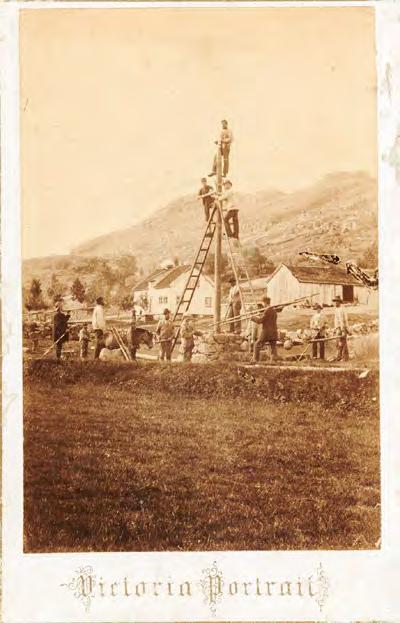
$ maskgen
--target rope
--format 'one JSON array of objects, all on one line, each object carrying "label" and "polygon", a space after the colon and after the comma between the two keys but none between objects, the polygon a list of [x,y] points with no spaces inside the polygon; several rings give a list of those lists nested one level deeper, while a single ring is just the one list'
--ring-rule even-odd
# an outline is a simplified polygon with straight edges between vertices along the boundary
[{"label": "rope", "polygon": [[[303,300],[304,300],[318,296],[318,293],[314,293],[314,294],[299,298],[289,302],[271,306],[261,308],[255,311],[251,312],[247,312],[231,318],[217,322],[218,325],[227,324],[231,323],[236,321],[249,319],[253,317],[258,316],[268,309],[272,308],[277,309],[292,305]],[[210,323],[204,326],[207,327],[211,327],[215,325],[215,323]]]},{"label": "rope", "polygon": [[40,360],[44,358],[52,349],[67,333],[68,332],[68,328],[57,340],[53,342],[49,348],[45,351],[39,359]]}]

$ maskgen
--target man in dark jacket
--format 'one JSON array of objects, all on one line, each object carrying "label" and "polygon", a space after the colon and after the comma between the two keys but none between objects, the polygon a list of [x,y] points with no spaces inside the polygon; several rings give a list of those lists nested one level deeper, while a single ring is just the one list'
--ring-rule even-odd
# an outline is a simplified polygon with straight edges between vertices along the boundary
[{"label": "man in dark jacket", "polygon": [[69,339],[68,328],[68,321],[70,317],[70,314],[64,314],[62,311],[62,305],[58,302],[55,307],[56,307],[56,311],[53,318],[53,341],[55,346],[57,361],[59,361],[61,357],[63,343]]},{"label": "man in dark jacket", "polygon": [[270,307],[271,299],[266,296],[262,298],[262,302],[264,309],[262,315],[251,318],[252,322],[263,325],[260,336],[254,345],[254,355],[253,362],[255,363],[259,362],[261,349],[265,343],[269,343],[271,350],[271,359],[274,360],[277,358],[277,352],[276,343],[278,338],[277,319],[277,312],[281,312],[282,308],[278,308]]}]

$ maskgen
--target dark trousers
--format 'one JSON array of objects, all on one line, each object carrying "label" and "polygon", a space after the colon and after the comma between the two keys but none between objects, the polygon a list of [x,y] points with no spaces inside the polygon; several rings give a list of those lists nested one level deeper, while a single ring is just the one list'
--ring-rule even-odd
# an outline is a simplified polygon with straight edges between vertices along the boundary
[{"label": "dark trousers", "polygon": [[191,361],[193,349],[194,349],[194,341],[193,337],[191,338],[182,338],[182,347],[183,361]]},{"label": "dark trousers", "polygon": [[[236,317],[240,315],[241,309],[241,300],[230,302],[228,310],[227,319]],[[240,334],[241,330],[241,320],[239,319],[230,323],[229,322],[230,332],[235,333]]]},{"label": "dark trousers", "polygon": [[86,359],[88,355],[88,351],[89,341],[87,340],[82,340],[80,346],[80,355],[81,359]]},{"label": "dark trousers", "polygon": [[276,344],[277,340],[264,337],[260,335],[260,338],[255,342],[254,347],[254,361],[258,362],[260,359],[260,353],[262,348],[265,344],[269,344],[271,349],[271,358],[276,360],[277,356],[277,349]]},{"label": "dark trousers", "polygon": [[165,341],[161,340],[160,345],[159,359],[162,361],[167,360],[167,361],[171,361],[172,348],[172,340],[173,339],[169,340],[164,339],[164,340]]},{"label": "dark trousers", "polygon": [[104,347],[103,332],[101,329],[96,329],[95,331],[94,329],[95,337],[95,342],[94,359],[100,358],[99,357],[100,353],[103,347]]},{"label": "dark trousers", "polygon": [[58,361],[59,360],[60,360],[62,352],[63,341],[61,340],[55,344],[56,357]]},{"label": "dark trousers", "polygon": [[226,214],[224,218],[227,235],[234,238],[239,239],[239,226],[238,209],[230,209]]},{"label": "dark trousers", "polygon": [[206,222],[208,222],[212,210],[214,206],[214,203],[207,203],[203,202],[204,212]]},{"label": "dark trousers", "polygon": [[337,347],[337,352],[336,359],[339,361],[343,359],[344,361],[348,361],[349,357],[349,354],[347,340],[347,335],[343,335],[343,336],[338,337],[336,345]]},{"label": "dark trousers", "polygon": [[[319,355],[321,359],[325,359],[325,344],[324,340],[319,342],[314,342],[312,345],[312,354],[314,358],[318,358],[318,345],[319,347]],[[314,339],[321,339],[325,336],[319,336],[321,335],[317,334]]]},{"label": "dark trousers", "polygon": [[[230,144],[223,144],[225,145],[221,145],[220,150],[222,158],[223,163],[223,167],[222,174],[226,177],[229,171],[229,162],[230,148]],[[213,173],[216,173],[217,169],[217,159],[215,156],[213,164],[213,170],[212,168]]]}]

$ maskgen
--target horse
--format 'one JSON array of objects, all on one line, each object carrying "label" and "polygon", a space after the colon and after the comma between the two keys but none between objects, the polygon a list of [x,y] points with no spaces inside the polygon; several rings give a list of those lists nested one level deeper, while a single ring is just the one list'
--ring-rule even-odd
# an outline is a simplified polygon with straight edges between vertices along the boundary
[{"label": "horse", "polygon": [[133,360],[136,360],[136,352],[139,348],[141,344],[147,345],[148,349],[152,349],[154,344],[153,340],[154,336],[152,332],[146,329],[134,327],[132,326],[130,330],[130,349]]},{"label": "horse", "polygon": [[[121,334],[121,339],[127,338],[128,343],[127,345],[133,360],[136,360],[136,353],[141,344],[145,344],[149,349],[153,348],[153,333],[146,329],[132,326],[131,328]],[[104,342],[106,349],[113,350],[120,348],[120,347],[114,335],[111,331],[106,331],[104,337]]]}]

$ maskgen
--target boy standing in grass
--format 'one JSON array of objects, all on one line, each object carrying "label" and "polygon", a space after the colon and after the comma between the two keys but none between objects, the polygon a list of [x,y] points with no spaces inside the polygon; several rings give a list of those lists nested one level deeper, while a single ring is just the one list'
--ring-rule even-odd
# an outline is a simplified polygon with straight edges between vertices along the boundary
[{"label": "boy standing in grass", "polygon": [[183,361],[191,361],[193,349],[194,349],[194,336],[200,336],[203,334],[201,332],[195,330],[194,321],[188,312],[183,313],[183,320],[180,333],[181,337],[181,353],[183,357]]},{"label": "boy standing in grass", "polygon": [[88,329],[88,325],[84,324],[81,329],[79,333],[80,353],[80,359],[82,360],[86,360],[88,355],[88,348],[90,339],[90,335]]},{"label": "boy standing in grass", "polygon": [[313,359],[317,359],[318,355],[318,343],[319,345],[319,355],[321,360],[324,360],[325,356],[325,343],[323,339],[326,335],[326,321],[322,312],[322,306],[317,302],[314,306],[315,313],[312,317],[310,323],[310,327],[313,332],[313,340],[322,340],[318,342],[313,342],[312,347],[312,353]]}]

